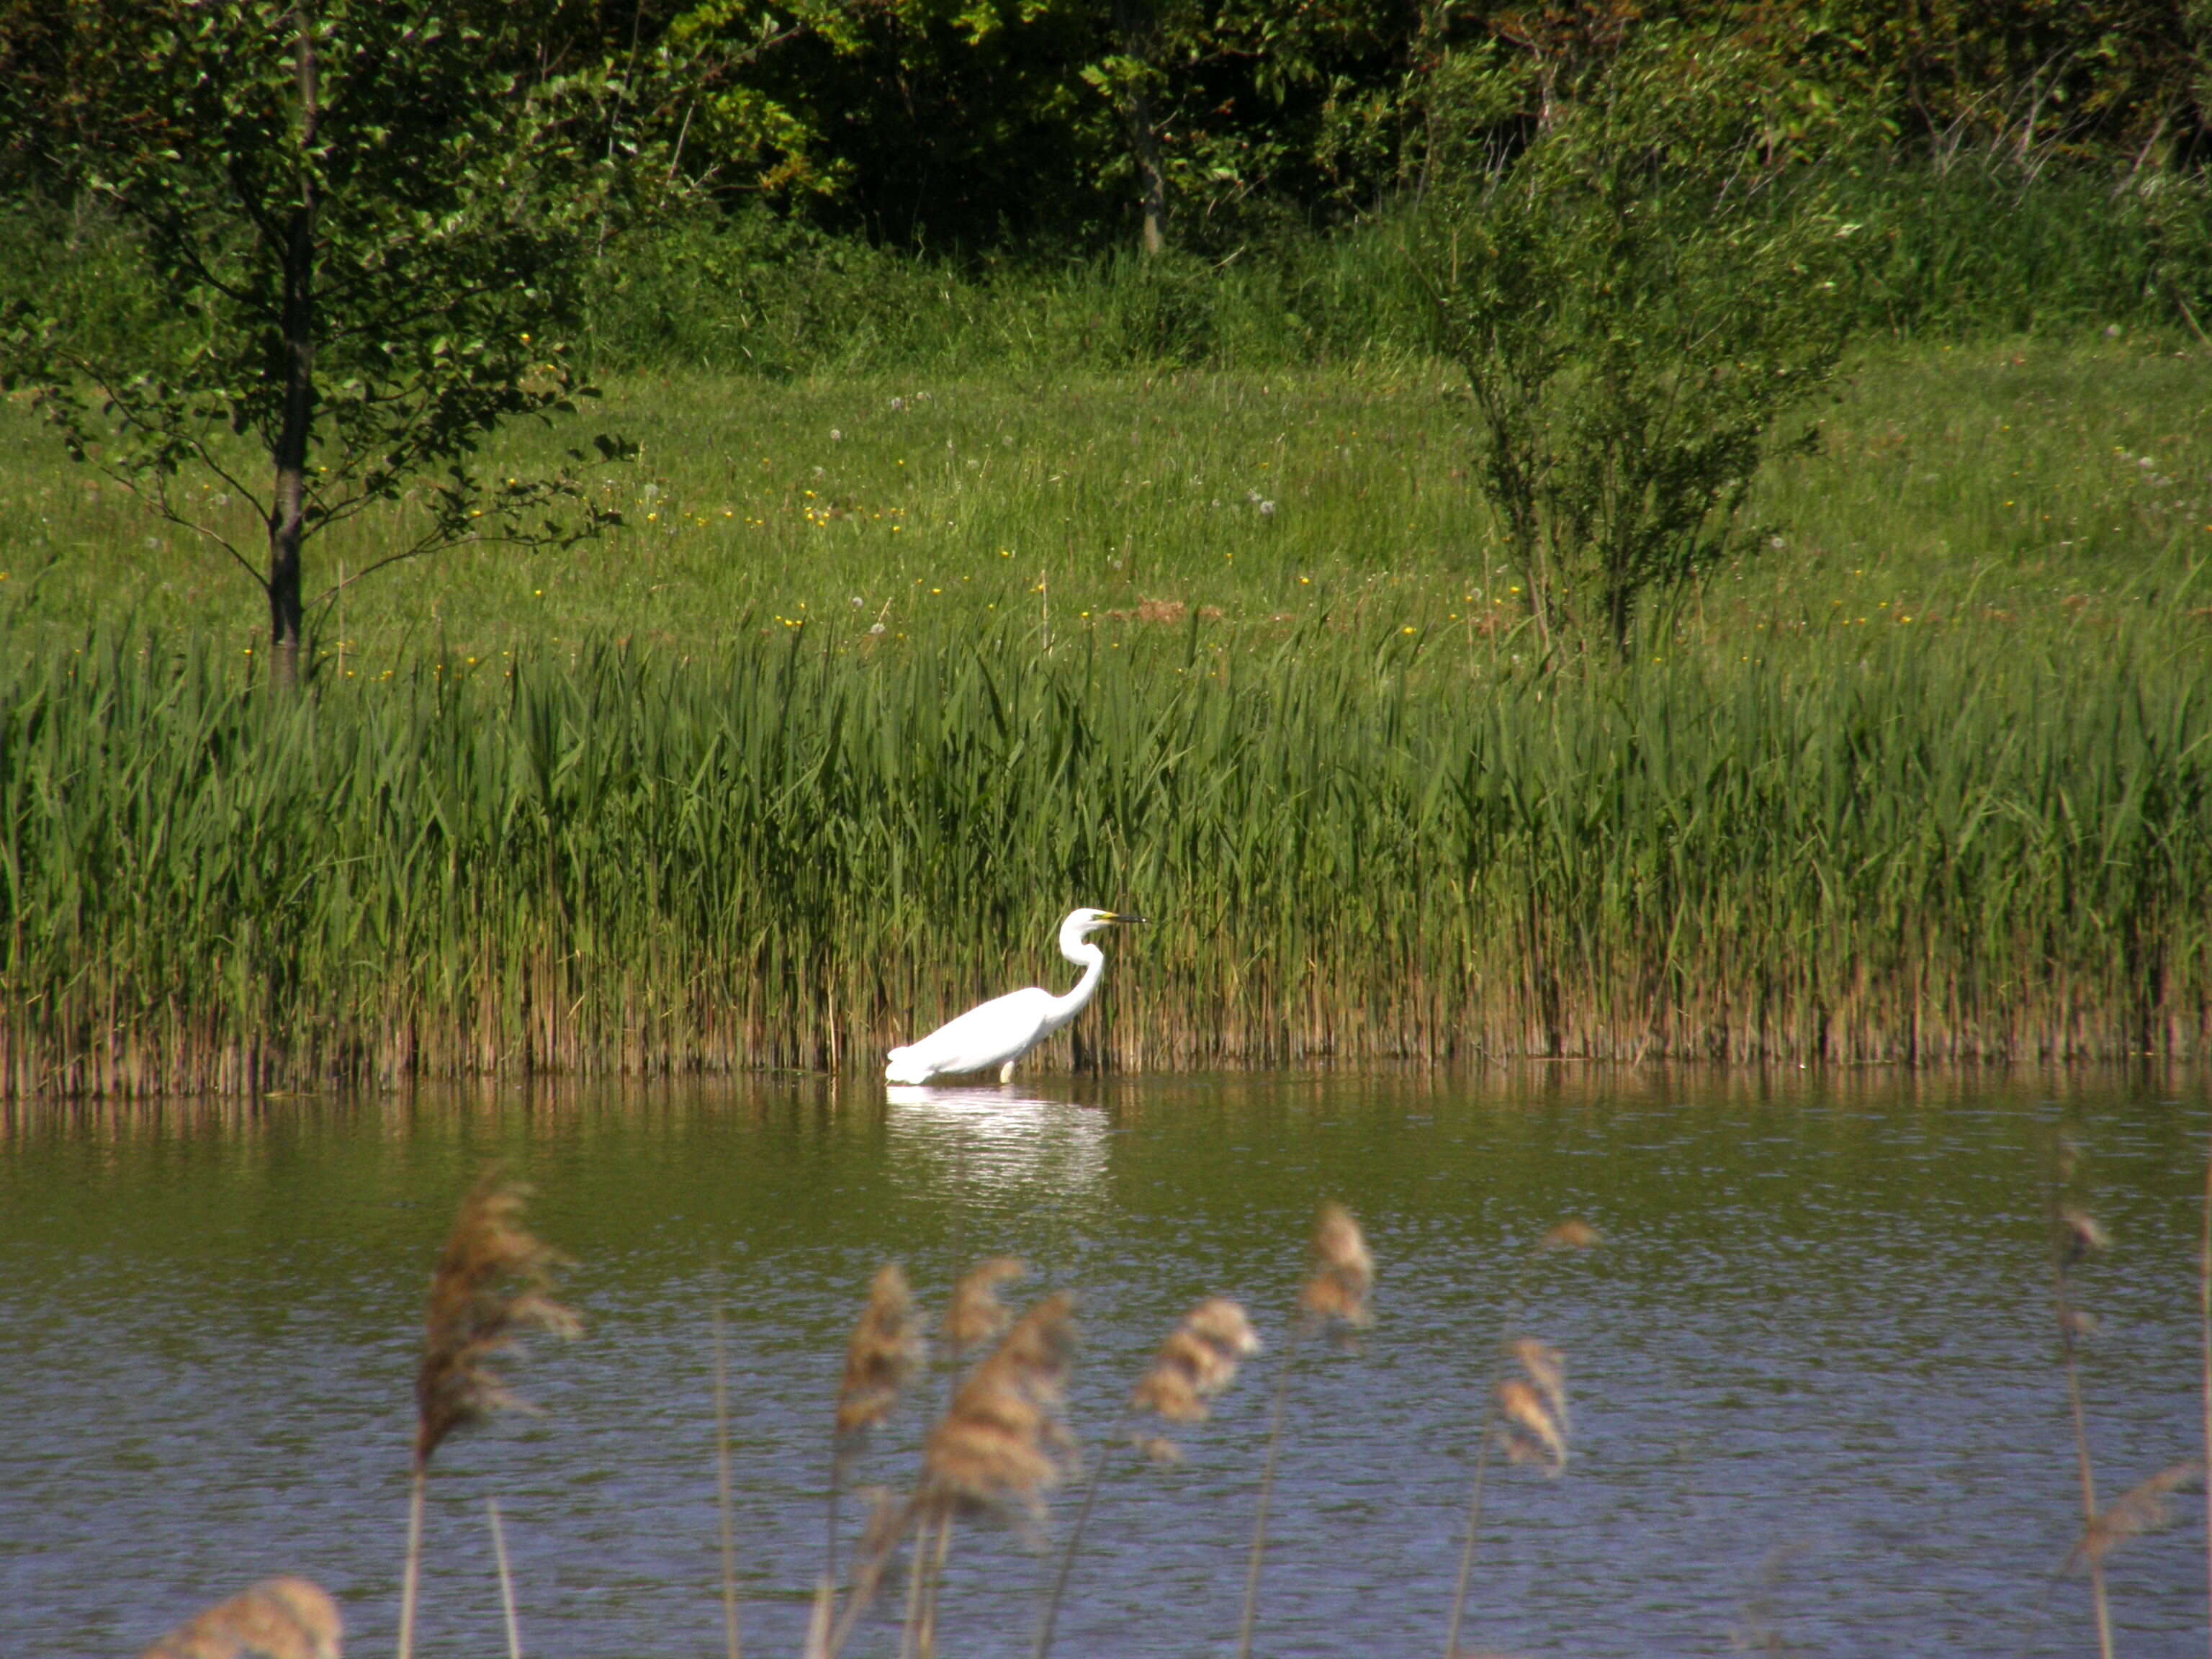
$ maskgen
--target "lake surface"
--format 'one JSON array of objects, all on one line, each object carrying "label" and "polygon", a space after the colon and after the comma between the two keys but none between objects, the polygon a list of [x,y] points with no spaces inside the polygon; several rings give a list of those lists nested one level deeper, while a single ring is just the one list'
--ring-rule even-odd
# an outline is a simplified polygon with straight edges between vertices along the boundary
[{"label": "lake surface", "polygon": [[[966,1262],[1003,1251],[1032,1263],[1024,1291],[1078,1290],[1085,1322],[1072,1418],[1095,1455],[1151,1350],[1188,1304],[1215,1292],[1244,1301],[1271,1343],[1168,1469],[1109,1463],[1060,1625],[1062,1655],[1231,1652],[1276,1364],[1316,1201],[1338,1197],[1360,1215],[1379,1264],[1375,1323],[1358,1352],[1304,1347],[1293,1368],[1256,1650],[1269,1656],[1440,1653],[1491,1352],[1530,1242],[1565,1215],[1587,1217],[1607,1242],[1530,1275],[1523,1327],[1565,1351],[1574,1400],[1573,1458],[1561,1479],[1492,1469],[1465,1645],[1522,1654],[2075,1655],[2094,1650],[2084,1581],[2057,1571],[2078,1530],[2071,1435],[2053,1333],[2045,1214],[2052,1142],[2063,1127],[2088,1154],[2078,1186],[2113,1242],[2078,1282],[2101,1325],[2083,1363],[2102,1495],[2199,1452],[2195,1258],[2209,1095],[2198,1077],[1758,1076],[1551,1067],[1463,1076],[1188,1076],[905,1096],[801,1079],[645,1090],[500,1091],[0,1118],[0,1656],[128,1656],[178,1618],[267,1572],[305,1573],[340,1598],[358,1655],[389,1651],[396,1620],[420,1297],[459,1193],[494,1158],[536,1182],[535,1228],[576,1260],[567,1285],[592,1329],[509,1368],[543,1417],[509,1417],[447,1443],[433,1480],[419,1650],[492,1656],[505,1650],[483,1500],[501,1500],[529,1653],[595,1659],[720,1653],[710,1306],[726,1303],[747,1652],[795,1654],[821,1557],[827,1425],[848,1332],[871,1272],[896,1257],[932,1306]],[[2136,1656],[2205,1651],[2203,1507],[2188,1494],[2171,1529],[2121,1547],[2110,1564],[2119,1650]],[[942,1652],[1026,1654],[1048,1553],[987,1525],[958,1532],[943,1594]],[[909,1404],[861,1462],[860,1482],[908,1480],[924,1412]],[[848,1651],[894,1652],[890,1613]]]}]

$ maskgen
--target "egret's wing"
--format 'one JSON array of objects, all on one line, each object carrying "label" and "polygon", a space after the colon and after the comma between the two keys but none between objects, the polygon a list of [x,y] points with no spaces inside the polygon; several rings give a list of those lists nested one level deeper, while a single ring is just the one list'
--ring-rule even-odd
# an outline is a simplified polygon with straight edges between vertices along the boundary
[{"label": "egret's wing", "polygon": [[1039,988],[1027,988],[984,1002],[896,1053],[902,1072],[911,1072],[917,1065],[933,1073],[957,1073],[995,1067],[1026,1051],[1042,1035],[1054,1000]]}]

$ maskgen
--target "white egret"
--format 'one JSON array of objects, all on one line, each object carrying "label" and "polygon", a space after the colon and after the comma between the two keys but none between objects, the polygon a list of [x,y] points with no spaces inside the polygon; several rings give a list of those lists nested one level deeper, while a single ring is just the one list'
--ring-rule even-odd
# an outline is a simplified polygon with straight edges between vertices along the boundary
[{"label": "white egret", "polygon": [[1085,969],[1073,988],[1060,997],[1036,986],[1018,990],[982,1003],[913,1043],[889,1050],[885,1077],[893,1085],[924,1085],[940,1078],[998,1068],[1001,1084],[1011,1080],[1016,1062],[1026,1052],[1073,1019],[1091,999],[1102,977],[1105,955],[1087,936],[1107,927],[1139,923],[1145,918],[1085,907],[1071,912],[1059,928],[1058,945],[1063,957]]}]

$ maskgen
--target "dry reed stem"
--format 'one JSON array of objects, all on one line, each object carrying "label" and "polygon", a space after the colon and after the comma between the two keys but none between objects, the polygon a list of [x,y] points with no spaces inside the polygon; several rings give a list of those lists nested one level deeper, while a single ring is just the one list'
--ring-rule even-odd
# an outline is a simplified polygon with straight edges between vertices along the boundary
[{"label": "dry reed stem", "polygon": [[408,1539],[398,1643],[398,1659],[410,1659],[429,1460],[447,1437],[500,1409],[531,1410],[484,1362],[533,1329],[570,1339],[581,1333],[581,1320],[551,1297],[553,1271],[564,1261],[524,1227],[521,1217],[531,1188],[490,1167],[464,1198],[433,1276],[426,1305],[423,1351],[415,1384],[418,1413],[412,1457]]},{"label": "dry reed stem", "polygon": [[[2103,1230],[2086,1212],[2060,1204],[2055,1187],[2052,1201],[2052,1265],[2054,1309],[2075,1441],[2083,1538],[2095,1535],[2100,1518],[2076,1352],[2079,1331],[2070,1291],[2069,1269],[2109,1244]],[[2100,1659],[2113,1659],[2113,1643],[2101,1549],[2087,1554]],[[2070,1146],[2062,1141],[2057,1159],[2058,1177],[2063,1182],[2078,1165],[2078,1156]]]},{"label": "dry reed stem", "polygon": [[869,1512],[864,1526],[859,1548],[864,1559],[884,1558],[896,1546],[908,1520],[908,1506],[901,1502],[888,1486],[876,1486],[860,1489],[857,1494],[868,1501]]},{"label": "dry reed stem", "polygon": [[2167,1499],[2174,1492],[2203,1484],[2206,1465],[2203,1459],[2192,1458],[2170,1465],[2125,1492],[2104,1509],[2080,1538],[2063,1565],[2066,1571],[2085,1562],[2100,1563],[2118,1544],[2163,1528],[2172,1520]]},{"label": "dry reed stem", "polygon": [[[950,1548],[951,1522],[957,1514],[1001,1513],[1018,1504],[1031,1519],[1042,1518],[1043,1492],[1061,1478],[1061,1458],[1073,1444],[1059,1419],[1075,1336],[1073,1295],[1059,1291],[1036,1304],[1007,1330],[997,1346],[955,1389],[950,1407],[925,1440],[923,1481],[890,1540],[872,1559],[872,1583],[908,1519],[920,1520],[900,1653],[928,1656],[933,1649],[937,1582]],[[990,1287],[1007,1275],[990,1262],[991,1274],[969,1276],[989,1302],[996,1303]],[[854,1602],[830,1648],[840,1647],[862,1596],[856,1585]],[[971,1297],[969,1317],[979,1317],[977,1302]]]},{"label": "dry reed stem", "polygon": [[[1242,1360],[1260,1351],[1261,1343],[1240,1304],[1213,1297],[1193,1307],[1163,1342],[1151,1365],[1133,1390],[1129,1402],[1133,1410],[1152,1413],[1172,1422],[1198,1422],[1210,1414],[1207,1401],[1233,1382]],[[1056,1615],[1112,1449],[1110,1444],[1091,1468],[1085,1480],[1084,1496],[1047,1596],[1032,1659],[1048,1659],[1056,1623]],[[1167,1437],[1158,1436],[1134,1441],[1137,1449],[1158,1463],[1180,1461],[1180,1450]]]},{"label": "dry reed stem", "polygon": [[319,1586],[299,1577],[280,1577],[264,1580],[172,1629],[143,1650],[139,1659],[340,1659],[343,1625],[336,1603]]},{"label": "dry reed stem", "polygon": [[510,1565],[497,1498],[492,1496],[486,1500],[488,1523],[492,1535],[509,1659],[523,1659],[518,1614]]},{"label": "dry reed stem", "polygon": [[[2212,1158],[2208,1158],[2199,1255],[2200,1380],[2203,1459],[2212,1468]],[[2208,1643],[2212,1644],[2212,1504],[2208,1504],[2206,1530],[2208,1609]]]},{"label": "dry reed stem", "polygon": [[[1515,1338],[1530,1274],[1541,1255],[1555,1251],[1587,1251],[1602,1242],[1600,1231],[1579,1218],[1566,1218],[1546,1231],[1523,1259],[1509,1292],[1480,1424],[1463,1542],[1447,1626],[1444,1659],[1456,1659],[1471,1580],[1492,1446],[1501,1442],[1514,1462],[1516,1443],[1540,1454],[1548,1474],[1556,1474],[1565,1463],[1567,1413],[1563,1362],[1558,1352],[1532,1338]],[[1508,1362],[1517,1364],[1523,1375],[1517,1380],[1506,1376]]]},{"label": "dry reed stem", "polygon": [[1321,1206],[1310,1243],[1310,1273],[1298,1291],[1297,1304],[1303,1316],[1293,1325],[1273,1395],[1266,1453],[1248,1564],[1237,1648],[1238,1659],[1248,1659],[1253,1638],[1273,1489],[1279,1465],[1288,1385],[1301,1332],[1340,1325],[1348,1330],[1365,1326],[1370,1317],[1368,1303],[1374,1280],[1374,1262],[1357,1220],[1342,1204],[1331,1200]]},{"label": "dry reed stem", "polygon": [[802,1659],[830,1659],[830,1639],[836,1592],[833,1581],[826,1576],[817,1580],[802,1650]]},{"label": "dry reed stem", "polygon": [[413,1632],[426,1505],[427,1468],[417,1464],[411,1475],[398,1634],[396,1647],[398,1659],[411,1659]]},{"label": "dry reed stem", "polygon": [[1302,1325],[1293,1324],[1272,1393],[1268,1428],[1261,1485],[1256,1504],[1239,1626],[1237,1659],[1249,1659],[1256,1620],[1256,1608],[1274,1480],[1279,1468],[1283,1425],[1285,1418],[1288,1382]]},{"label": "dry reed stem", "polygon": [[933,1523],[936,1534],[926,1561],[918,1542],[903,1648],[927,1659],[933,1649],[937,1590],[950,1545],[951,1523],[958,1515],[1004,1514],[1017,1507],[1033,1522],[1043,1516],[1042,1493],[1059,1482],[1073,1442],[1059,1419],[1076,1337],[1073,1296],[1062,1291],[1042,1298],[1013,1323],[993,1350],[957,1387],[945,1414],[931,1430],[925,1443],[923,1480],[915,1502],[926,1530]]},{"label": "dry reed stem", "polygon": [[716,1461],[723,1610],[726,1659],[740,1659],[738,1602],[737,1589],[725,1314],[718,1298],[713,1309],[714,1389],[716,1433]]},{"label": "dry reed stem", "polygon": [[926,1565],[930,1546],[924,1529],[918,1529],[913,1560],[908,1571],[906,1607],[901,1626],[898,1659],[911,1659],[921,1622],[927,1577]]},{"label": "dry reed stem", "polygon": [[938,1516],[936,1534],[926,1571],[916,1572],[924,1585],[918,1626],[913,1628],[913,1652],[916,1659],[933,1659],[939,1591],[951,1540],[952,1511],[947,1507]]},{"label": "dry reed stem", "polygon": [[895,1408],[908,1380],[927,1358],[927,1347],[914,1314],[912,1296],[903,1271],[896,1262],[886,1262],[872,1277],[865,1306],[850,1337],[836,1404],[825,1531],[825,1571],[834,1583],[837,1576],[839,1498],[848,1464],[869,1431],[884,1422]]},{"label": "dry reed stem", "polygon": [[896,1546],[921,1512],[918,1500],[899,1502],[886,1487],[866,1488],[872,1506],[856,1554],[856,1568],[853,1586],[842,1613],[835,1613],[835,1581],[825,1576],[822,1582],[830,1589],[830,1610],[823,1615],[827,1627],[823,1650],[824,1659],[836,1659],[879,1589]]}]

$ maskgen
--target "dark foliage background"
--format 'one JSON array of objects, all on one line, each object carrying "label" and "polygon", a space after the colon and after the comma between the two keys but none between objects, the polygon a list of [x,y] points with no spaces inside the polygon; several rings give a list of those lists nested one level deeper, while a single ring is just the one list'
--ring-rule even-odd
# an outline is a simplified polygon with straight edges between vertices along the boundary
[{"label": "dark foliage background", "polygon": [[[1775,136],[1856,221],[1851,301],[1859,326],[1899,334],[2155,325],[2195,332],[2212,313],[2212,234],[2204,168],[2212,154],[2212,3],[2205,0],[2036,0],[1898,7],[1870,0],[1735,0],[1735,3],[1515,5],[1323,0],[1302,4],[1070,0],[710,0],[702,5],[544,3],[501,48],[538,73],[600,87],[597,139],[625,181],[591,266],[588,346],[603,363],[681,362],[781,376],[845,364],[1018,359],[1066,363],[1317,362],[1421,344],[1395,264],[1406,212],[1454,170],[1455,100],[1468,64],[1504,58],[1522,66],[1525,101],[1492,123],[1495,143],[1523,143],[1616,57],[1658,29],[1694,28],[1772,62],[1805,118]],[[161,325],[126,237],[101,215],[72,143],[87,41],[159,21],[175,0],[113,0],[68,9],[0,0],[0,217],[6,289],[127,336]],[[1149,191],[1156,194],[1164,252],[1139,258]]]}]

